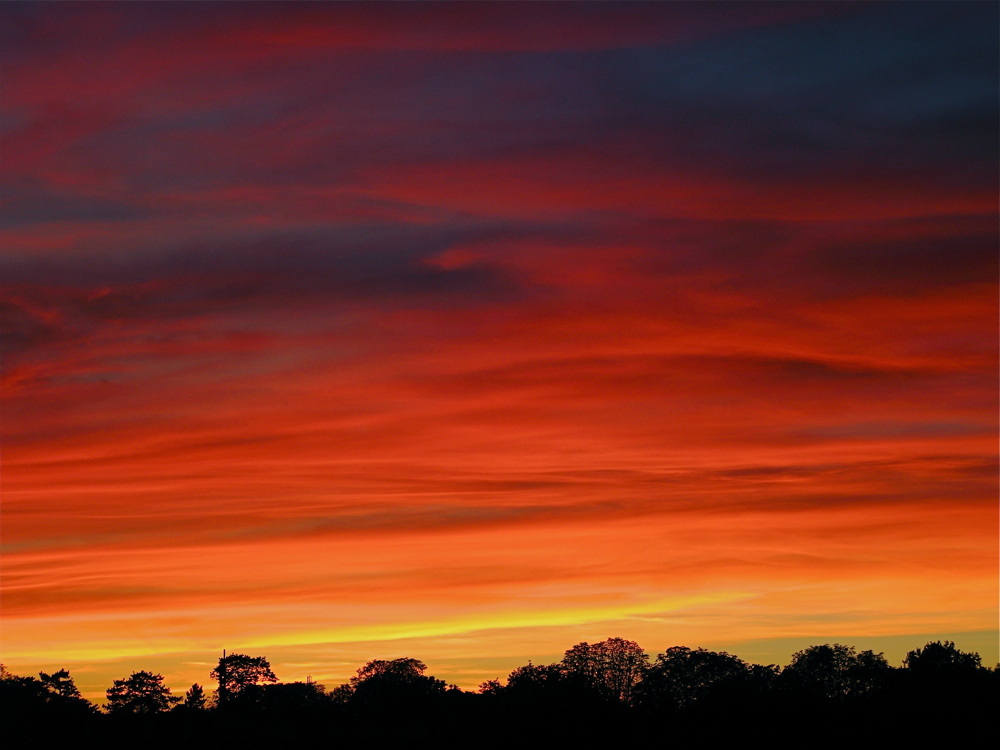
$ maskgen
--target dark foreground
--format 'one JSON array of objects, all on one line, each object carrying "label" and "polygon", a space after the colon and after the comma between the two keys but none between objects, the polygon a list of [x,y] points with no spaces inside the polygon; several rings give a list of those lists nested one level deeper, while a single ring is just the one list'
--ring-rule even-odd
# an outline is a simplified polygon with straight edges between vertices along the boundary
[{"label": "dark foreground", "polygon": [[788,667],[750,665],[729,654],[677,647],[659,655],[652,665],[633,642],[611,639],[596,645],[578,644],[557,664],[516,668],[505,682],[485,682],[479,692],[466,692],[424,674],[424,665],[413,658],[370,662],[348,683],[329,692],[315,683],[276,683],[264,657],[227,656],[212,673],[220,687],[209,701],[196,684],[182,702],[170,695],[157,674],[137,673],[111,687],[103,711],[79,697],[67,672],[23,678],[5,672],[0,691],[5,746],[24,748],[128,747],[133,748],[433,747],[440,748],[605,747],[713,747],[717,746],[848,747],[969,747],[994,735],[996,710],[1000,702],[1000,671],[982,667],[976,654],[964,654],[949,643],[932,643],[909,654],[903,668],[891,668],[880,655],[836,645],[816,646],[796,654]]}]

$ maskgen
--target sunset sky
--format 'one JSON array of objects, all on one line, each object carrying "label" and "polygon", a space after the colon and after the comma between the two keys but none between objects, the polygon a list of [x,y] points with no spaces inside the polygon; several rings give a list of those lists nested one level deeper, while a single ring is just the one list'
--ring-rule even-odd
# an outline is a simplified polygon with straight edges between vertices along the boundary
[{"label": "sunset sky", "polygon": [[470,689],[523,663],[555,661],[572,644],[615,636],[636,640],[653,655],[673,645],[725,649],[753,662],[783,664],[802,646],[835,641],[885,652],[892,664],[928,640],[948,638],[993,666],[998,656],[998,313],[998,5],[994,3],[292,4],[4,3],[0,10],[2,369],[2,661],[19,675],[68,667],[86,696],[99,701],[112,680],[142,668],[161,672],[176,692],[207,678],[223,649],[268,657],[279,679],[341,683],[369,658],[420,657],[434,675]]}]

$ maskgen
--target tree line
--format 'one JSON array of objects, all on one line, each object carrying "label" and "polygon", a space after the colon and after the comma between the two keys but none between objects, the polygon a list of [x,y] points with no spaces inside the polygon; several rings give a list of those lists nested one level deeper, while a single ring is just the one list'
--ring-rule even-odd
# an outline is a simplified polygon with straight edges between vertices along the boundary
[{"label": "tree line", "polygon": [[701,744],[708,739],[731,742],[773,729],[809,732],[815,745],[864,732],[867,737],[911,732],[923,738],[947,730],[947,742],[987,721],[1000,691],[1000,669],[983,668],[979,654],[960,651],[952,641],[931,642],[908,653],[900,668],[890,666],[883,654],[834,643],[812,646],[794,654],[788,666],[750,664],[729,653],[675,646],[651,659],[638,644],[622,638],[573,645],[558,663],[518,666],[504,680],[485,681],[477,691],[465,691],[427,674],[425,663],[413,658],[368,661],[349,681],[330,690],[314,681],[279,683],[266,657],[225,653],[207,676],[217,686],[210,692],[196,682],[182,696],[173,694],[161,675],[141,670],[113,682],[100,709],[82,697],[67,670],[18,677],[0,666],[0,698],[7,735],[17,737],[21,747],[49,747],[51,738],[71,732],[76,745],[102,746],[140,738],[147,748],[185,742],[227,747],[261,747],[293,741],[320,743],[334,739],[358,747],[393,746],[421,734],[444,746],[548,745],[570,741],[587,747],[629,741]]}]

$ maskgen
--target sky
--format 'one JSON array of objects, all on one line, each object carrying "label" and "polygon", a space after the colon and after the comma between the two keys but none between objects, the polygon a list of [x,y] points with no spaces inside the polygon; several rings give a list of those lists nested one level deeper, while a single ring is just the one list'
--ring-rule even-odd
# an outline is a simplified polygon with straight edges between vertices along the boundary
[{"label": "sky", "polygon": [[728,650],[752,662],[785,664],[806,645],[836,642],[882,651],[897,666],[907,651],[943,637],[998,662],[998,336],[999,6],[995,3],[238,4],[7,3],[0,6],[0,268],[3,336],[0,429],[2,662],[19,675],[68,667],[86,696],[100,701],[111,681],[143,668],[161,672],[176,692],[207,678],[223,649],[268,657],[279,679],[342,683],[370,658],[420,657],[432,674],[470,689],[521,664],[554,661],[573,644],[616,636],[638,641],[651,655],[675,645]]}]

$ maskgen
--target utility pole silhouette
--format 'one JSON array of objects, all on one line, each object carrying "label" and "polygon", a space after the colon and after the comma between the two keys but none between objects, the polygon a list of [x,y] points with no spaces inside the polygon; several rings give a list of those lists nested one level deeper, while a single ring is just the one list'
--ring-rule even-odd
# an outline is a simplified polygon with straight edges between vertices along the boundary
[{"label": "utility pole silhouette", "polygon": [[219,685],[218,698],[220,705],[225,703],[228,697],[228,693],[226,675],[226,652],[224,648],[222,658],[220,661],[218,672]]}]

